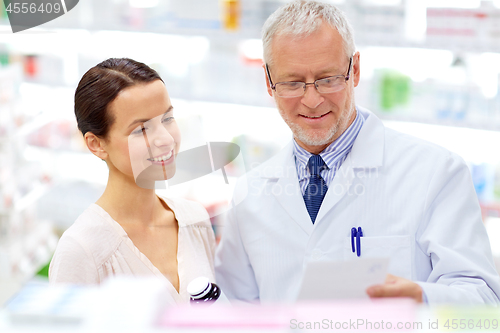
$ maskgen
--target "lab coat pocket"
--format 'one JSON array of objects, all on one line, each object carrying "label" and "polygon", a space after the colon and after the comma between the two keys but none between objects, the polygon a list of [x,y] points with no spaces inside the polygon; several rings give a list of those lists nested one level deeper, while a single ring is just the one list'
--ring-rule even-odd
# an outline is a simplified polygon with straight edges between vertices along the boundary
[{"label": "lab coat pocket", "polygon": [[[408,279],[412,278],[411,237],[409,236],[386,236],[382,237],[361,237],[361,258],[378,257],[385,257],[390,258],[388,273]],[[350,237],[346,237],[344,248],[344,260],[352,260],[357,258],[357,254],[352,252],[352,246]]]}]

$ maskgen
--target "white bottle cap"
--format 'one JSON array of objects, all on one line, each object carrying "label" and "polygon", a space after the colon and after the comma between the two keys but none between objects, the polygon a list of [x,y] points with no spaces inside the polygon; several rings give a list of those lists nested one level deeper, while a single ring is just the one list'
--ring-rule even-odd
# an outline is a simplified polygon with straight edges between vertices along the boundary
[{"label": "white bottle cap", "polygon": [[192,296],[196,296],[196,300],[203,297],[209,292],[210,288],[210,283],[208,278],[206,277],[198,277],[190,282],[187,287],[187,292]]}]

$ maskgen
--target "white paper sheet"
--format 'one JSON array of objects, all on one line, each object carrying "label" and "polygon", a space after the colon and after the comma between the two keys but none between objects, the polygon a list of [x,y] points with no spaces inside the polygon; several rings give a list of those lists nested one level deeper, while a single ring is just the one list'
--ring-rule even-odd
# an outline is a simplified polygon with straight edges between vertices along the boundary
[{"label": "white paper sheet", "polygon": [[386,277],[389,258],[356,258],[355,260],[347,261],[325,261],[309,262],[305,271],[298,296],[298,300],[318,300],[335,299],[358,298],[369,298],[365,291],[369,286],[383,283]]}]

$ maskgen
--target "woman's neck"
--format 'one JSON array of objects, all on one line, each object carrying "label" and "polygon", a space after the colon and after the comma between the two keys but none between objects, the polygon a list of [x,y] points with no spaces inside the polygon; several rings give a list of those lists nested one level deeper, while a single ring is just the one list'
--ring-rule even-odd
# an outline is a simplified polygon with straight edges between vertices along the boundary
[{"label": "woman's neck", "polygon": [[144,189],[138,186],[134,181],[122,174],[114,172],[110,172],[106,188],[102,196],[97,200],[96,204],[103,208],[113,219],[121,224],[130,224],[147,226],[155,223],[155,217],[159,216],[161,211],[165,209],[162,203],[157,196],[154,189]]}]

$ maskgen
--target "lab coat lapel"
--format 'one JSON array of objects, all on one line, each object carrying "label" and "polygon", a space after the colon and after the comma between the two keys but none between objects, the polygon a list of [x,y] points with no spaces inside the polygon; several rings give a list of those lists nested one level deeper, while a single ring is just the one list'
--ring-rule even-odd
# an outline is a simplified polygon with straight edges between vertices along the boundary
[{"label": "lab coat lapel", "polygon": [[358,111],[362,113],[366,120],[356,139],[348,156],[336,174],[334,179],[330,185],[320,208],[315,224],[321,223],[321,221],[327,214],[346,194],[353,195],[357,195],[353,188],[353,183],[359,184],[363,184],[363,179],[356,177],[356,173],[368,169],[378,168],[382,166],[385,137],[385,129],[383,123],[371,112],[363,108],[357,107]]},{"label": "lab coat lapel", "polygon": [[337,170],[335,177],[331,183],[325,196],[322,203],[316,219],[316,224],[320,222],[331,209],[350,191],[354,177],[350,159],[349,155],[344,162],[339,170]]},{"label": "lab coat lapel", "polygon": [[268,171],[263,177],[275,182],[272,189],[272,193],[276,199],[289,216],[310,236],[313,229],[313,225],[304,202],[299,185],[293,153],[293,142],[290,142],[276,157]]}]

